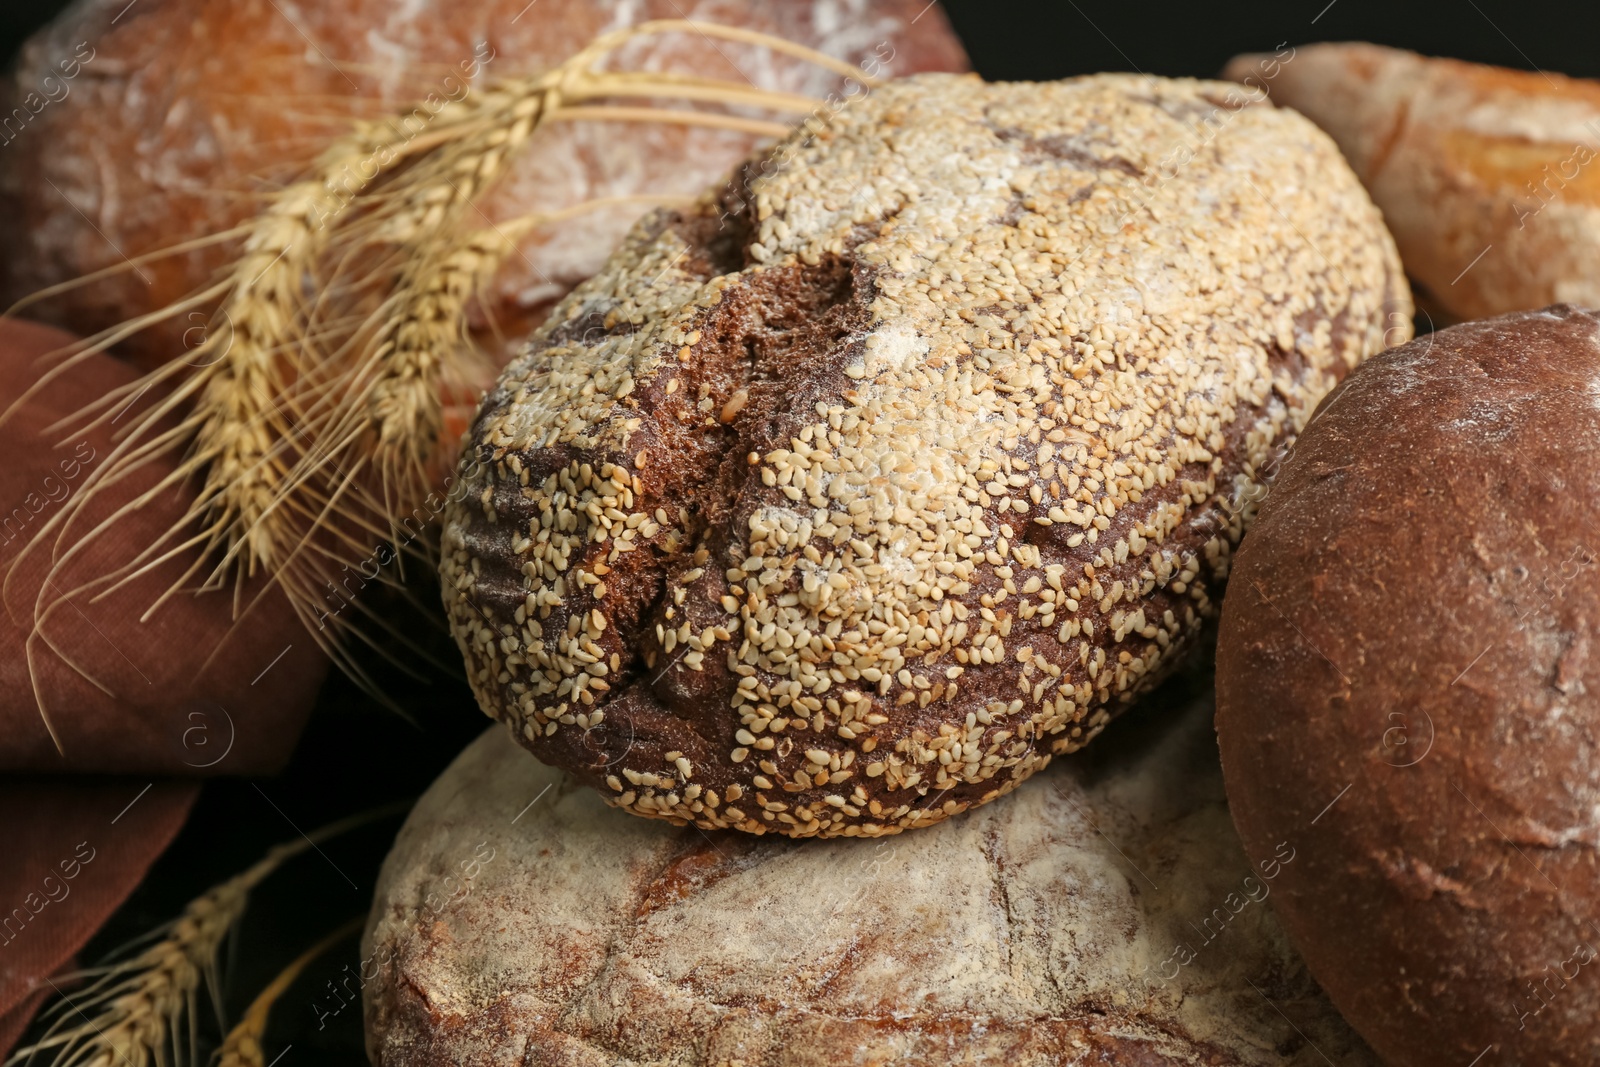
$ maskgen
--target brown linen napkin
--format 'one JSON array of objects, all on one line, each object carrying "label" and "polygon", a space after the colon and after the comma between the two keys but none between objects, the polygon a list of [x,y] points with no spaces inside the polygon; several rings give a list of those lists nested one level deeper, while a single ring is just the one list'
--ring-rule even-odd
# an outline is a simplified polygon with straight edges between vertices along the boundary
[{"label": "brown linen napkin", "polygon": [[[93,592],[74,595],[42,625],[51,643],[32,641],[33,671],[28,660],[36,597],[47,582],[60,594],[123,566],[183,512],[190,489],[180,489],[125,517],[50,578],[50,546],[28,552],[11,575],[0,617],[0,776],[0,930],[0,1057],[16,1042],[50,984],[133,888],[180,828],[199,789],[198,775],[274,773],[289,758],[327,669],[327,661],[279,591],[273,588],[236,621],[229,594],[175,595],[144,623],[139,618],[194,559],[174,559],[101,600]],[[115,446],[114,432],[154,401],[154,390],[109,424],[88,430],[51,425],[137,377],[135,370],[109,356],[96,356],[51,381],[0,424],[0,576],[5,574],[36,532],[73,500]],[[51,365],[38,358],[72,340],[58,330],[20,321],[0,321],[0,410],[11,404]],[[101,495],[76,519],[55,551],[62,552],[173,468],[169,458]],[[249,604],[267,584],[262,577],[247,583],[241,603]]]},{"label": "brown linen napkin", "polygon": [[[197,774],[271,773],[287,759],[326,670],[326,660],[276,588],[236,621],[230,595],[179,593],[142,624],[139,618],[182,573],[194,557],[174,559],[99,601],[98,590],[74,596],[47,619],[42,632],[83,670],[78,671],[40,639],[33,642],[34,677],[30,678],[26,647],[40,590],[59,596],[126,563],[181,516],[189,492],[168,494],[121,519],[51,579],[49,545],[29,550],[10,581],[0,619],[0,771]],[[113,451],[115,429],[130,422],[152,401],[148,394],[111,424],[84,431],[49,427],[138,375],[111,357],[96,357],[56,378],[0,426],[0,570],[10,566],[41,527],[70,502]],[[0,407],[11,404],[42,371],[37,357],[71,341],[65,334],[30,322],[8,322],[0,336]],[[70,524],[61,552],[173,468],[167,458],[101,494]],[[249,604],[266,583],[260,578],[246,585],[242,603]],[[39,709],[41,702],[60,743],[58,748]]]},{"label": "brown linen napkin", "polygon": [[0,864],[0,1057],[14,1045],[44,998],[53,993],[51,978],[71,969],[73,956],[141,881],[148,867],[179,831],[200,788],[198,781],[142,781],[131,778],[54,778],[17,778],[0,784],[0,826],[6,827],[5,863]]}]

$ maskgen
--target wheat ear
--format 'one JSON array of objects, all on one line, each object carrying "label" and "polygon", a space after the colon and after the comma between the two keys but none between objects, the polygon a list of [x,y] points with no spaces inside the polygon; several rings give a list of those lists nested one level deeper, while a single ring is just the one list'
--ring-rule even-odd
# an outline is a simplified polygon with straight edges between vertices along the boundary
[{"label": "wheat ear", "polygon": [[[126,515],[189,482],[201,487],[181,523],[95,585],[102,595],[180,555],[201,552],[168,594],[187,584],[237,590],[247,576],[265,571],[285,592],[312,632],[347,670],[357,670],[342,644],[355,618],[385,624],[361,609],[329,619],[325,590],[340,571],[365,561],[378,541],[398,542],[401,527],[428,496],[432,463],[444,443],[441,381],[470,377],[476,357],[464,327],[465,308],[538,215],[522,224],[486,228],[471,221],[476,202],[539,129],[558,121],[648,122],[733,129],[774,137],[788,133],[788,124],[723,112],[667,106],[672,100],[797,114],[817,107],[810,98],[690,75],[601,69],[623,44],[644,36],[685,32],[764,47],[872,84],[859,70],[814,50],[753,31],[684,20],[660,20],[606,34],[559,66],[537,76],[504,81],[443,105],[424,132],[395,145],[379,123],[365,122],[322,154],[305,178],[274,194],[263,213],[245,224],[242,253],[220,282],[182,302],[91,338],[44,378],[155,322],[220,299],[205,340],[184,364],[172,364],[99,400],[74,425],[113,425],[141,393],[159,384],[162,398],[118,430],[114,449],[34,537],[53,540],[54,573],[81,548],[83,536],[63,536],[93,496],[164,456],[183,454],[169,475],[89,532],[97,537]],[[64,596],[42,593],[34,606],[35,626]],[[349,198],[330,212],[327,193],[344,174]],[[388,167],[363,167],[383,155]]]},{"label": "wheat ear", "polygon": [[250,892],[289,859],[342,833],[409,808],[410,802],[370,810],[327,825],[299,839],[275,846],[253,865],[192,901],[177,919],[145,936],[147,946],[128,957],[66,977],[89,980],[89,985],[74,996],[61,991],[61,1000],[46,1012],[56,1019],[39,1041],[17,1050],[7,1062],[7,1066],[31,1062],[40,1052],[53,1052],[50,1067],[164,1067],[170,1060],[174,1067],[195,1063],[196,1003],[203,980],[215,1005],[221,1005],[216,963],[221,944],[247,907]]},{"label": "wheat ear", "polygon": [[353,919],[331,932],[309,948],[288,965],[257,995],[236,1024],[227,1033],[218,1051],[216,1067],[266,1067],[265,1055],[261,1044],[273,1005],[293,983],[307,966],[331,947],[361,928],[365,921],[365,916]]}]

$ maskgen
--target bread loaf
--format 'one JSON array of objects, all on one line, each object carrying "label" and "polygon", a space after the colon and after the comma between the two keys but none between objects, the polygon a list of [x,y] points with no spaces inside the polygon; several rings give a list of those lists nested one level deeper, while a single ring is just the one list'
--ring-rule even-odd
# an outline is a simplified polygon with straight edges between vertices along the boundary
[{"label": "bread loaf", "polygon": [[1345,381],[1298,439],[1238,556],[1222,615],[1217,678],[1217,725],[1231,809],[1248,851],[1289,838],[1301,856],[1284,874],[1273,902],[1320,983],[1391,1067],[1479,1064],[1587,1065],[1600,1061],[1600,933],[1593,921],[1600,898],[1600,658],[1593,653],[1600,610],[1595,531],[1600,515],[1600,314],[1568,306],[1449,328],[1382,355]]},{"label": "bread loaf", "polygon": [[[875,835],[925,825],[1001,795],[1060,753],[1079,748],[1168,669],[1208,616],[1247,511],[1233,506],[1330,385],[1384,342],[1388,314],[1408,336],[1408,290],[1375,210],[1328,140],[1305,120],[1210,83],[1106,75],[1050,84],[986,85],[974,78],[930,75],[888,84],[841,113],[823,134],[787,141],[688,213],[661,213],[640,225],[603,271],[568,298],[487,397],[468,439],[442,542],[443,596],[479,702],[533,750],[640,815],[794,836]],[[1221,114],[1223,127],[1178,166],[1171,156]]]},{"label": "bread loaf", "polygon": [[417,804],[385,864],[361,951],[368,1055],[377,1067],[499,1063],[613,1067],[845,1067],[893,1064],[1040,1067],[1068,1064],[1266,1067],[1376,1067],[1376,1061],[1334,1013],[1285,942],[1270,912],[1276,883],[1304,857],[1273,848],[1251,861],[1240,850],[1223,805],[1206,697],[1153,712],[1162,729],[1130,729],[1104,739],[1105,750],[1051,770],[1039,785],[963,819],[889,841],[790,841],[648,823],[611,810],[573,778],[530,760],[498,729],[471,746]]},{"label": "bread loaf", "polygon": [[[1277,103],[1300,111],[1332,135],[1382,211],[1421,299],[1462,320],[1542,307],[1556,301],[1600,305],[1600,83],[1433,58],[1365,43],[1304,46],[1272,68],[1276,73],[1266,86]],[[1264,57],[1245,55],[1229,64],[1225,75],[1242,81],[1259,74]]]},{"label": "bread loaf", "polygon": [[[966,69],[966,59],[938,6],[919,0],[489,0],[478,2],[347,0],[291,5],[269,0],[173,0],[129,6],[125,0],[83,0],[30,40],[6,82],[0,132],[0,201],[12,221],[0,235],[0,293],[4,306],[33,292],[180,242],[224,231],[254,213],[260,193],[292,177],[355,118],[381,119],[424,100],[553,66],[607,31],[651,19],[705,19],[772,33],[890,73]],[[566,123],[541,131],[510,177],[480,203],[486,221],[567,208],[587,199],[645,194],[695,194],[753,149],[750,134],[658,124]],[[525,238],[494,284],[487,312],[511,339],[521,339],[565,291],[593,272],[648,204],[613,204],[544,227]],[[80,333],[98,330],[166,305],[209,282],[234,250],[218,244],[107,279],[48,303],[41,310]],[[627,49],[622,66],[708,76],[820,97],[837,88],[838,77],[769,50],[684,33],[643,39]],[[207,316],[197,313],[127,342],[146,364],[165,362],[195,346]]]}]

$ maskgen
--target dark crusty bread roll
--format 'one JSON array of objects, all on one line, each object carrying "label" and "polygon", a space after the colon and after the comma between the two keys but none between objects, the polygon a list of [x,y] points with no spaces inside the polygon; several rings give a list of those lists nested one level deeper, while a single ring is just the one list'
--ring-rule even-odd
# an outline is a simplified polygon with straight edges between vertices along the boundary
[{"label": "dark crusty bread roll", "polygon": [[361,953],[368,1055],[376,1067],[499,1064],[628,1067],[1056,1067],[1063,1064],[1180,1067],[1327,1067],[1376,1067],[1376,1060],[1331,1008],[1287,943],[1270,910],[1278,882],[1302,859],[1286,847],[1247,859],[1228,820],[1210,725],[1210,701],[1203,696],[1173,714],[1154,707],[1163,729],[1115,729],[1082,760],[1055,767],[1034,787],[969,817],[888,841],[796,841],[665,826],[615,813],[571,777],[528,759],[500,729],[475,741],[417,804],[385,863]]},{"label": "dark crusty bread roll", "polygon": [[1276,103],[1303,112],[1333,137],[1382,210],[1421,299],[1459,320],[1538,308],[1557,301],[1600,305],[1600,83],[1549,73],[1510,70],[1361,43],[1335,43],[1298,48],[1287,60],[1245,54],[1231,61],[1224,76],[1265,86]]},{"label": "dark crusty bread roll", "polygon": [[1408,336],[1410,303],[1397,258],[1375,210],[1326,137],[1298,115],[1254,103],[1222,84],[1106,75],[1050,84],[986,85],[975,78],[932,75],[889,84],[842,111],[828,132],[784,144],[691,212],[658,214],[558,310],[488,395],[469,439],[441,550],[445,601],[480,703],[535,751],[642,815],[795,835],[882,834],[927,824],[1003,794],[1057,754],[1078,748],[1162,674],[1203,625],[1246,512],[1228,507],[1340,376],[1383,344],[1389,313]]},{"label": "dark crusty bread roll", "polygon": [[1595,650],[1600,611],[1600,314],[1561,306],[1446,329],[1376,358],[1331,395],[1295,445],[1237,558],[1223,612],[1218,657],[1218,731],[1232,812],[1249,850],[1289,838],[1300,853],[1273,900],[1320,983],[1391,1067],[1471,1064],[1593,1065],[1600,1055],[1600,657]]},{"label": "dark crusty bread roll", "polygon": [[[0,90],[0,198],[11,222],[0,230],[0,307],[40,289],[176,243],[227,230],[254,212],[261,192],[291,177],[356,118],[381,119],[430,96],[459,94],[464,69],[472,85],[546,69],[570,57],[601,33],[652,19],[704,19],[776,34],[858,64],[870,59],[896,74],[967,69],[966,57],[938,6],[922,0],[479,0],[333,0],[288,6],[272,0],[174,0],[130,5],[126,0],[79,0],[28,43]],[[587,199],[645,194],[694,195],[750,152],[760,140],[750,134],[660,124],[583,122],[543,129],[481,207],[495,221],[570,207]],[[511,338],[520,338],[576,283],[594,272],[648,204],[614,203],[539,229],[523,239],[494,282],[487,308]],[[772,51],[683,32],[634,41],[620,58],[622,68],[696,74],[820,97],[839,85],[836,75]],[[209,282],[235,249],[216,244],[75,290],[39,308],[79,333],[102,329],[166,305]],[[200,314],[131,338],[124,347],[149,364],[177,358],[195,343]]]}]

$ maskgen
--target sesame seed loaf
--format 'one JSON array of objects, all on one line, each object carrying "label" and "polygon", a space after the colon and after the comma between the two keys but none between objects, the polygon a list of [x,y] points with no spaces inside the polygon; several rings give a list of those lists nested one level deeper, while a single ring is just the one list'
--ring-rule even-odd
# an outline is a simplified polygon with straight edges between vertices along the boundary
[{"label": "sesame seed loaf", "polygon": [[369,1058],[376,1067],[561,1065],[565,1067],[1047,1067],[1118,1064],[1145,1067],[1376,1067],[1377,1061],[1332,1009],[1284,938],[1272,910],[1277,883],[1304,858],[1274,846],[1250,860],[1240,848],[1224,803],[1211,724],[1210,678],[1199,675],[1194,698],[1150,698],[1161,730],[1120,722],[1080,760],[1062,761],[1015,798],[922,832],[882,841],[802,841],[667,826],[613,812],[570,775],[537,764],[500,730],[491,730],[465,751],[416,806],[386,860],[362,948],[361,974]]},{"label": "sesame seed loaf", "polygon": [[571,294],[487,396],[469,438],[441,549],[444,599],[479,702],[543,759],[573,771],[637,814],[795,836],[877,835],[929,824],[1005,793],[1058,754],[1078,748],[1157,679],[1201,629],[1251,507],[1246,490],[1330,386],[1390,336],[1409,337],[1409,293],[1379,215],[1328,139],[1305,120],[1217,83],[1109,75],[1048,84],[996,84],[937,74],[890,83],[845,107],[825,131],[778,146],[692,210],[647,219],[597,276]]}]

